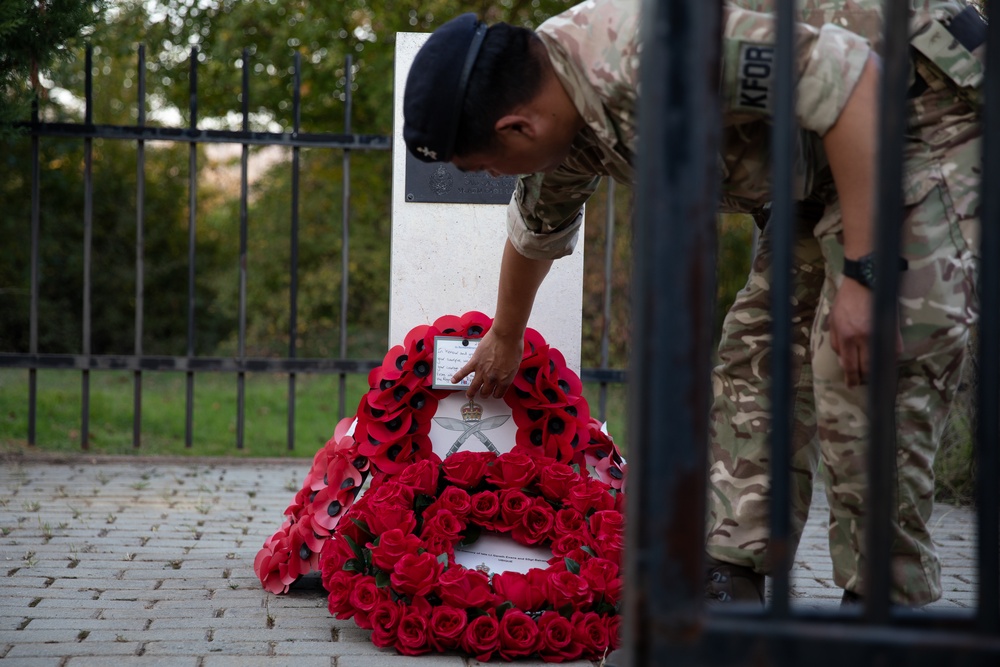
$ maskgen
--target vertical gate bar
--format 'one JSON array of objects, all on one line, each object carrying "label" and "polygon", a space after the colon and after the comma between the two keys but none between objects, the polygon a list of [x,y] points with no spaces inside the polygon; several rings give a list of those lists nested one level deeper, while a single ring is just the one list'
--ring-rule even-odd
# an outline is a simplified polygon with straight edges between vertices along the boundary
[{"label": "vertical gate bar", "polygon": [[[288,355],[291,360],[297,357],[297,322],[299,227],[300,149],[297,145],[292,148],[291,236],[290,243],[290,290],[289,349]],[[297,50],[294,55],[293,125],[293,137],[297,137],[300,130],[301,114],[301,54]],[[294,449],[295,433],[295,398],[296,376],[295,372],[290,372],[288,379],[288,414],[287,447],[290,452]]]},{"label": "vertical gate bar", "polygon": [[[984,110],[981,116],[984,127],[983,152],[980,283],[981,313],[979,332],[978,434],[976,446],[977,473],[976,496],[978,511],[978,583],[977,627],[981,632],[994,634],[1000,632],[1000,539],[997,532],[1000,519],[997,484],[1000,472],[997,444],[1000,440],[1000,423],[996,407],[1000,402],[1000,279],[1000,197],[1000,189],[985,185],[997,183],[1000,178],[1000,48],[1000,20],[995,19],[988,25],[986,76],[984,87]],[[995,18],[1000,10],[1000,2],[989,0],[987,16]]]},{"label": "vertical gate bar", "polygon": [[[88,136],[84,140],[84,232],[82,337],[82,354],[87,358],[91,353],[91,275],[93,223],[93,182],[92,177],[93,161],[92,138]],[[89,367],[82,370],[81,383],[81,447],[89,450],[90,386]],[[93,124],[93,77],[92,66],[93,46],[87,43],[85,59],[85,124],[89,129]]]},{"label": "vertical gate bar", "polygon": [[[195,260],[197,193],[197,142],[193,137],[189,144],[189,207],[188,288],[187,355],[189,359],[195,355]],[[192,47],[190,53],[189,102],[190,117],[189,121],[192,137],[197,133],[197,47]],[[186,374],[185,441],[185,448],[191,448],[193,443],[194,375],[189,369]]]},{"label": "vertical gate bar", "polygon": [[[29,351],[33,356],[38,353],[39,262],[40,230],[40,140],[37,127],[39,120],[39,106],[38,91],[35,89],[32,101],[32,138],[31,142],[32,158],[31,210],[30,291],[29,320]],[[33,367],[29,369],[28,443],[31,447],[36,444],[37,409],[37,369]]]},{"label": "vertical gate bar", "polygon": [[[350,174],[350,163],[351,151],[347,149],[343,150],[342,185],[342,257],[340,327],[340,359],[347,359],[347,325],[348,303],[349,255]],[[353,61],[352,56],[348,55],[346,61],[345,84],[345,135],[349,135],[351,131],[353,68]],[[339,391],[338,420],[343,419],[346,411],[346,374],[342,372],[339,376]]]},{"label": "vertical gate bar", "polygon": [[776,617],[787,617],[789,610],[789,573],[792,557],[789,540],[791,484],[790,478],[791,442],[793,411],[792,376],[791,371],[793,270],[792,261],[795,239],[794,167],[797,144],[797,126],[794,110],[794,34],[795,0],[779,0],[776,7],[775,91],[771,146],[774,157],[771,217],[766,230],[771,236],[773,254],[771,300],[772,337],[771,354],[771,389],[772,397],[770,528],[768,554],[772,564],[772,587],[771,614]]},{"label": "vertical gate bar", "polygon": [[677,0],[667,3],[649,0],[643,4],[642,95],[639,102],[640,136],[632,295],[633,341],[629,381],[630,474],[627,515],[623,646],[629,663],[642,666],[676,664],[679,652],[692,652],[699,637],[703,605],[706,474],[716,248],[715,216],[718,200],[719,104],[717,100],[721,3],[698,0]]},{"label": "vertical gate bar", "polygon": [[[145,142],[140,138],[137,142],[137,183],[136,206],[136,266],[135,307],[135,330],[134,353],[137,358],[143,356],[144,297],[144,211],[145,189]],[[142,388],[142,371],[137,369],[134,373],[133,417],[133,448],[139,448],[141,440]],[[146,119],[145,100],[145,45],[140,43],[138,53],[138,127],[144,127]]]},{"label": "vertical gate bar", "polygon": [[870,355],[871,376],[868,381],[868,398],[870,425],[868,460],[868,496],[866,504],[867,523],[865,539],[867,562],[865,581],[866,618],[872,623],[883,623],[888,621],[892,580],[890,551],[893,533],[891,525],[896,512],[896,439],[895,406],[897,390],[896,351],[898,292],[900,279],[898,267],[901,246],[903,146],[906,123],[907,84],[910,70],[909,41],[909,4],[907,0],[886,0],[884,54],[879,102],[876,212],[875,249],[877,280],[874,292],[873,334]]},{"label": "vertical gate bar", "polygon": [[[600,368],[606,371],[609,367],[609,347],[611,323],[611,310],[615,223],[615,182],[613,178],[607,177],[607,191],[605,225],[604,289],[602,334],[601,335],[601,355]],[[599,420],[605,422],[607,413],[607,405],[608,383],[602,380],[600,384],[599,403]]]},{"label": "vertical gate bar", "polygon": [[[247,285],[248,205],[248,173],[249,145],[243,142],[241,154],[240,217],[239,274],[238,350],[238,358],[244,363],[246,352]],[[244,449],[245,410],[245,373],[241,368],[237,374],[237,449]],[[249,51],[245,47],[242,54],[242,79],[241,94],[242,116],[242,129],[244,133],[249,132],[249,67],[248,63]]]}]

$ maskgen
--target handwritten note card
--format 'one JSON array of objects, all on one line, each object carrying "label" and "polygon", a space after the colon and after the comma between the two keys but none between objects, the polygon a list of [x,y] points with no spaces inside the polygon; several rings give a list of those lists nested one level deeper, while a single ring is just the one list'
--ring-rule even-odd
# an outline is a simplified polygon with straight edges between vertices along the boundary
[{"label": "handwritten note card", "polygon": [[461,389],[469,386],[475,374],[469,375],[456,384],[451,381],[453,376],[467,364],[479,343],[478,338],[473,340],[455,337],[437,336],[434,340],[434,352],[433,356],[434,374],[433,389]]}]

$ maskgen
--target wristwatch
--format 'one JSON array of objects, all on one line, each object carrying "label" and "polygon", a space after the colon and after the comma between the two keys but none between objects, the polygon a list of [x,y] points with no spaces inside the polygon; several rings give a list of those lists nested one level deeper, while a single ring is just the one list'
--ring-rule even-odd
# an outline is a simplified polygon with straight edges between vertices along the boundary
[{"label": "wristwatch", "polygon": [[874,289],[875,283],[875,269],[874,252],[854,260],[844,257],[843,272],[844,276],[853,280],[870,289]]},{"label": "wristwatch", "polygon": [[[843,269],[843,275],[854,280],[860,284],[870,289],[874,289],[875,285],[875,266],[874,253],[870,253],[855,260],[844,258]],[[908,269],[908,261],[901,257],[899,260],[899,270],[904,271]]]}]

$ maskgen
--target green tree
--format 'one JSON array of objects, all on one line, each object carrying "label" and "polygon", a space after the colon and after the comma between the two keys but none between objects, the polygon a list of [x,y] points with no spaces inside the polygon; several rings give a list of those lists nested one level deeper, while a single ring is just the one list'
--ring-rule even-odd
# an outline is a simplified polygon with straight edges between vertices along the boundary
[{"label": "green tree", "polygon": [[39,73],[44,72],[55,59],[69,57],[68,48],[75,37],[96,22],[104,8],[105,0],[5,0],[0,5],[0,140],[12,133],[11,123],[28,120],[31,99],[33,95],[32,84],[36,85]]}]

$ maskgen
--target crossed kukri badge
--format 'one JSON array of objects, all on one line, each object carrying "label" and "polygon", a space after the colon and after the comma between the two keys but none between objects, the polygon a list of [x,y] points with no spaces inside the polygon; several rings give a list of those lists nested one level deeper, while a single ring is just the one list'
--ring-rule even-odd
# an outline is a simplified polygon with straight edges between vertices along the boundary
[{"label": "crossed kukri badge", "polygon": [[463,420],[445,417],[434,417],[434,421],[444,428],[453,431],[460,431],[461,433],[448,451],[445,458],[457,452],[470,436],[474,436],[492,452],[496,454],[501,454],[484,432],[498,428],[509,419],[510,415],[501,415],[481,420],[482,408],[477,404],[471,401],[462,408]]}]

